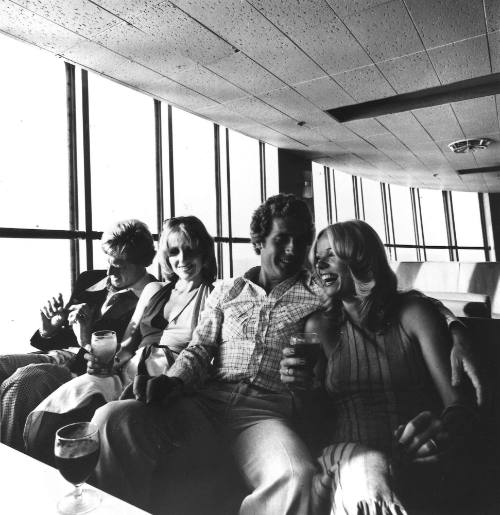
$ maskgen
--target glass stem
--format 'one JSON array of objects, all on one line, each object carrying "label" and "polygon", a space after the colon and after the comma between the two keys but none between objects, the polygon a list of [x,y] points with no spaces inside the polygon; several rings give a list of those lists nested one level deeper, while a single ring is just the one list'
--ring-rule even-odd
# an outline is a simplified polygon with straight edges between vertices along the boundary
[{"label": "glass stem", "polygon": [[75,502],[79,502],[82,496],[82,484],[77,484],[79,485],[75,485],[75,489],[73,493],[73,497],[74,495]]}]

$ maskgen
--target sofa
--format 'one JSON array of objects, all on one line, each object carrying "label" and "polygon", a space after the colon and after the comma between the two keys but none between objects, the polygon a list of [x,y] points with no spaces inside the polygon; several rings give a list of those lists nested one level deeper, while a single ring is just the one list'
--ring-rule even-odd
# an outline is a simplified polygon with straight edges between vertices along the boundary
[{"label": "sofa", "polygon": [[456,316],[465,317],[500,318],[500,262],[479,262],[475,263],[459,262],[392,262],[391,265],[398,278],[399,287],[404,290],[414,288],[442,301]]}]

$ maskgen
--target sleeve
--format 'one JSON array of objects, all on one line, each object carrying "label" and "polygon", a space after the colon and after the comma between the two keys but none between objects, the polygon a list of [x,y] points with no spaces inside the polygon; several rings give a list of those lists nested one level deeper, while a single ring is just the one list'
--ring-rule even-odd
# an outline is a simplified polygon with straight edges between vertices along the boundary
[{"label": "sleeve", "polygon": [[439,300],[432,297],[424,296],[431,301],[434,306],[444,318],[449,329],[453,323],[457,323],[463,326],[463,324],[452,312],[449,308],[448,308]]},{"label": "sleeve", "polygon": [[[46,352],[50,350],[58,350],[70,347],[79,347],[78,341],[72,328],[66,325],[49,338],[45,338],[41,336],[39,330],[34,333],[30,340],[30,344],[37,349]],[[103,270],[97,270],[95,271],[86,271],[81,273],[78,278],[73,292],[65,307],[68,307],[79,302],[77,298],[79,293],[104,277],[107,273]]]},{"label": "sleeve", "polygon": [[218,350],[220,343],[221,330],[224,318],[223,310],[221,306],[224,295],[224,288],[223,283],[217,285],[206,301],[205,308],[201,315],[199,323],[194,331],[190,344],[179,355],[172,367],[167,371],[167,375],[171,377],[175,377],[183,381],[184,385],[188,387],[198,384],[205,380],[208,374],[212,359]]}]

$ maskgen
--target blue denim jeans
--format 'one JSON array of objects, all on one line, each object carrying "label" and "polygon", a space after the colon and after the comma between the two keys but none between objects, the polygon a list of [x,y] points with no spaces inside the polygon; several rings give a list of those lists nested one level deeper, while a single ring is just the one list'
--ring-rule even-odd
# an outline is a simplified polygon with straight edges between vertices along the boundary
[{"label": "blue denim jeans", "polygon": [[[165,498],[164,510],[182,514],[182,507],[170,505],[174,497],[181,505],[184,499],[198,504],[200,512],[209,513],[206,505],[217,506],[229,490],[225,484],[235,473],[223,469],[232,465],[225,455],[230,449],[232,462],[240,472],[249,493],[244,497],[239,511],[241,515],[309,514],[310,510],[312,477],[314,473],[314,464],[307,448],[292,428],[294,409],[293,396],[289,393],[272,393],[243,382],[235,383],[222,383],[214,382],[194,395],[181,398],[166,407],[148,406],[133,400],[112,402],[99,409],[94,418],[101,428],[101,454],[95,475],[96,485],[145,509],[158,505],[158,496]],[[214,488],[207,488],[207,483],[214,482]],[[204,499],[196,499],[196,495],[205,495]]]}]

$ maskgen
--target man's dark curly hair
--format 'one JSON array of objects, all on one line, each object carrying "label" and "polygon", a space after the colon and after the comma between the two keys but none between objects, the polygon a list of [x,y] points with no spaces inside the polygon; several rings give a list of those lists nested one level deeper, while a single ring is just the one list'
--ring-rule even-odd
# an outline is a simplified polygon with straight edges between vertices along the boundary
[{"label": "man's dark curly hair", "polygon": [[282,194],[284,193],[270,197],[255,210],[252,217],[250,225],[250,235],[252,244],[257,255],[260,254],[259,244],[262,244],[271,231],[274,218],[291,218],[298,223],[303,224],[307,226],[306,240],[308,245],[312,243],[315,231],[312,216],[306,203],[292,194]]}]

